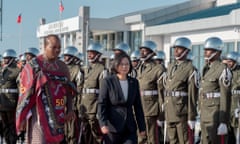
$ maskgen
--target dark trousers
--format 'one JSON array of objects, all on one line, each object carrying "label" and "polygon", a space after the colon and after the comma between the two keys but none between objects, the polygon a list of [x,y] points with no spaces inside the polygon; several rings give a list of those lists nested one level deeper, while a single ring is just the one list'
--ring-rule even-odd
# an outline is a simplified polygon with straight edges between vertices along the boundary
[{"label": "dark trousers", "polygon": [[80,121],[78,117],[75,118],[77,119],[74,119],[66,123],[65,122],[64,128],[65,126],[65,141],[69,144],[76,144],[78,142],[79,130],[79,121]]},{"label": "dark trousers", "polygon": [[81,125],[81,129],[83,134],[82,133],[81,139],[82,143],[85,144],[101,144],[102,142],[102,137],[103,137],[101,132],[99,124],[97,118],[95,116],[96,114],[93,115],[89,114],[88,113],[88,117],[89,119],[82,120],[83,125]]},{"label": "dark trousers", "polygon": [[127,127],[121,132],[118,133],[114,133],[110,132],[106,135],[104,135],[104,140],[105,144],[137,144],[137,136],[136,132],[130,132]]},{"label": "dark trousers", "polygon": [[17,138],[16,130],[15,121],[15,110],[13,111],[0,111],[0,114],[2,118],[3,134],[4,137],[7,144],[16,144]]}]

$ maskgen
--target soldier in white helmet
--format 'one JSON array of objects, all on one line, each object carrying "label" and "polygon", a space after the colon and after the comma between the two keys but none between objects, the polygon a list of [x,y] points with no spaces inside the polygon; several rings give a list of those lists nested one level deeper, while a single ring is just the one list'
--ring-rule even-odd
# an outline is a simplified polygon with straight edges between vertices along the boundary
[{"label": "soldier in white helmet", "polygon": [[15,60],[17,56],[16,51],[12,49],[8,49],[4,51],[3,56],[3,66],[0,75],[0,115],[2,119],[3,125],[3,133],[5,140],[7,144],[15,144],[17,139],[17,136],[15,122],[16,124],[15,115],[18,97],[18,91],[17,84],[16,80],[20,71]]},{"label": "soldier in white helmet", "polygon": [[[144,112],[147,134],[147,141],[145,142],[149,143],[154,144],[158,142],[158,132],[156,131],[157,125],[157,120],[163,121],[163,113],[161,105],[163,104],[163,84],[158,82],[159,78],[161,80],[164,73],[164,68],[160,65],[156,65],[153,60],[153,57],[157,48],[157,44],[153,41],[147,40],[143,42],[143,44],[139,47],[140,53],[141,65],[139,66],[137,74],[137,78],[139,81],[140,90],[142,103]],[[139,136],[139,143],[144,143],[145,139]]]},{"label": "soldier in white helmet", "polygon": [[126,43],[120,42],[122,43],[117,44],[115,48],[113,49],[115,57],[116,56],[119,54],[123,53],[128,55],[128,54],[130,50],[130,48],[128,44]]},{"label": "soldier in white helmet", "polygon": [[230,70],[226,65],[221,62],[220,58],[221,52],[224,46],[223,42],[220,38],[216,37],[210,37],[205,41],[204,46],[205,65],[202,72],[202,76],[200,86],[200,90],[199,101],[200,113],[201,129],[202,133],[201,142],[203,144],[215,143],[214,144],[226,143],[226,136],[228,132],[228,128],[230,108],[231,92],[231,88],[232,74]]},{"label": "soldier in white helmet", "polygon": [[231,88],[231,104],[230,123],[230,128],[231,128],[229,132],[229,143],[236,143],[236,140],[239,140],[239,121],[240,103],[240,82],[239,84],[240,78],[240,66],[238,65],[238,61],[239,55],[237,52],[233,51],[232,51],[228,53],[227,54],[224,58],[223,56],[223,60],[225,60],[227,65],[229,69],[231,69],[233,77],[231,83],[232,83]]},{"label": "soldier in white helmet", "polygon": [[97,112],[97,102],[99,94],[100,81],[105,77],[107,73],[104,66],[99,60],[102,54],[102,50],[103,48],[101,44],[97,43],[91,43],[87,48],[87,52],[89,64],[85,69],[84,67],[84,83],[82,93],[80,111],[82,112],[80,113],[83,121],[85,121],[84,125],[88,125],[83,129],[85,129],[82,136],[83,139],[80,140],[82,140],[86,143],[93,144],[100,144],[102,141],[102,135],[100,132],[100,127],[96,116]]},{"label": "soldier in white helmet", "polygon": [[[80,66],[75,64],[75,60],[76,56],[74,55],[78,54],[78,50],[76,47],[72,46],[67,46],[69,47],[66,47],[63,53],[64,58],[64,62],[67,66],[69,70],[70,74],[70,81],[74,84],[77,89],[78,93],[81,93],[83,82],[83,75],[81,71]],[[73,144],[77,143],[78,139],[79,124],[78,121],[80,119],[74,119],[76,120],[69,121],[69,122],[65,124],[65,138],[67,143],[69,144]],[[77,106],[78,99],[80,99],[80,95],[75,95],[72,102],[73,106],[73,109],[76,115],[78,115],[78,111]]]},{"label": "soldier in white helmet", "polygon": [[38,49],[34,47],[29,47],[31,48],[27,48],[24,54],[25,54],[26,58],[26,61],[29,61],[33,58],[39,55],[40,53],[39,49]]},{"label": "soldier in white helmet", "polygon": [[131,71],[130,76],[136,78],[137,76],[137,72],[140,65],[140,51],[138,50],[136,50],[132,52],[130,58],[131,58],[131,62],[133,67],[132,72]]},{"label": "soldier in white helmet", "polygon": [[192,64],[192,63],[187,60],[187,55],[191,48],[191,40],[185,37],[181,37],[176,39],[173,45],[175,61],[169,64],[166,75],[165,80],[165,90],[164,105],[165,115],[167,127],[167,133],[169,137],[170,144],[176,144],[174,143],[184,144],[188,143],[193,144],[194,133],[193,131],[197,114],[197,110],[196,108],[197,104],[198,90],[198,81],[196,77],[198,76],[196,70]]}]

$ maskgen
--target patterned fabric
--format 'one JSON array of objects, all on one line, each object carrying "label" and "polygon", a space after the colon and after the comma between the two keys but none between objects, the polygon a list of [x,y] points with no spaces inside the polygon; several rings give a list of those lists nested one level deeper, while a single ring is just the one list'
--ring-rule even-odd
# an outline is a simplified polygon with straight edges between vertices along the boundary
[{"label": "patterned fabric", "polygon": [[68,80],[64,73],[57,71],[47,71],[44,66],[43,57],[39,56],[34,60],[38,63],[31,66],[31,63],[27,64],[26,65],[21,73],[20,80],[20,94],[18,102],[17,110],[16,115],[16,127],[18,131],[20,131],[21,125],[26,118],[31,109],[36,108],[38,121],[39,121],[40,127],[44,132],[44,137],[47,143],[53,143],[62,141],[64,137],[64,118],[65,112],[67,86]]}]

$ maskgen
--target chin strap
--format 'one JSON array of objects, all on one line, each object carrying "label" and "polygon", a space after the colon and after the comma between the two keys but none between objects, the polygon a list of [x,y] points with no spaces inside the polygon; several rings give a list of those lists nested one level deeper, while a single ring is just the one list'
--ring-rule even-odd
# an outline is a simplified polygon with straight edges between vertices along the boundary
[{"label": "chin strap", "polygon": [[73,62],[74,58],[72,57],[67,61],[64,63],[68,65]]},{"label": "chin strap", "polygon": [[95,62],[101,55],[102,54],[98,54],[92,59],[87,60],[91,63]]},{"label": "chin strap", "polygon": [[154,56],[156,54],[153,52],[149,54],[144,58],[140,58],[141,62],[142,60],[143,62],[148,60]]},{"label": "chin strap", "polygon": [[217,51],[213,53],[209,56],[211,57],[207,57],[203,58],[208,62],[206,63],[209,63],[211,59],[215,56],[217,55],[215,54],[219,53]]},{"label": "chin strap", "polygon": [[6,67],[7,67],[13,63],[14,59],[15,58],[11,58],[7,64],[3,66]]},{"label": "chin strap", "polygon": [[176,60],[180,60],[181,59],[187,54],[188,50],[187,48],[180,56],[175,58]]}]

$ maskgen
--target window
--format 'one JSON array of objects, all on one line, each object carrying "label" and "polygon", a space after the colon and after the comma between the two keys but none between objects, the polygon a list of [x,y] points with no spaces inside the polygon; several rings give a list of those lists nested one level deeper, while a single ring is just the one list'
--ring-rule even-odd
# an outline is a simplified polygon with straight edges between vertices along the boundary
[{"label": "window", "polygon": [[237,42],[237,52],[240,52],[240,42]]},{"label": "window", "polygon": [[117,32],[117,43],[123,42],[123,32]]},{"label": "window", "polygon": [[102,45],[105,51],[106,49],[107,51],[107,34],[104,34],[102,37]]},{"label": "window", "polygon": [[134,32],[129,32],[129,39],[130,37],[129,41],[129,45],[132,51],[137,50],[138,50],[140,45],[141,45],[142,39],[142,31],[132,31]]},{"label": "window", "polygon": [[203,45],[194,45],[192,46],[193,60],[193,65],[197,68],[199,72],[201,72],[204,65],[204,50]]},{"label": "window", "polygon": [[220,55],[224,56],[228,53],[232,51],[234,51],[234,42],[226,42],[225,44],[224,42],[224,47],[222,51],[222,54]]},{"label": "window", "polygon": [[168,50],[170,50],[170,63],[174,62],[175,57],[174,56],[174,48],[172,47]]},{"label": "window", "polygon": [[109,46],[108,49],[113,50],[111,49],[115,48],[115,35],[116,34],[112,33],[110,34],[110,38],[108,46]]}]

